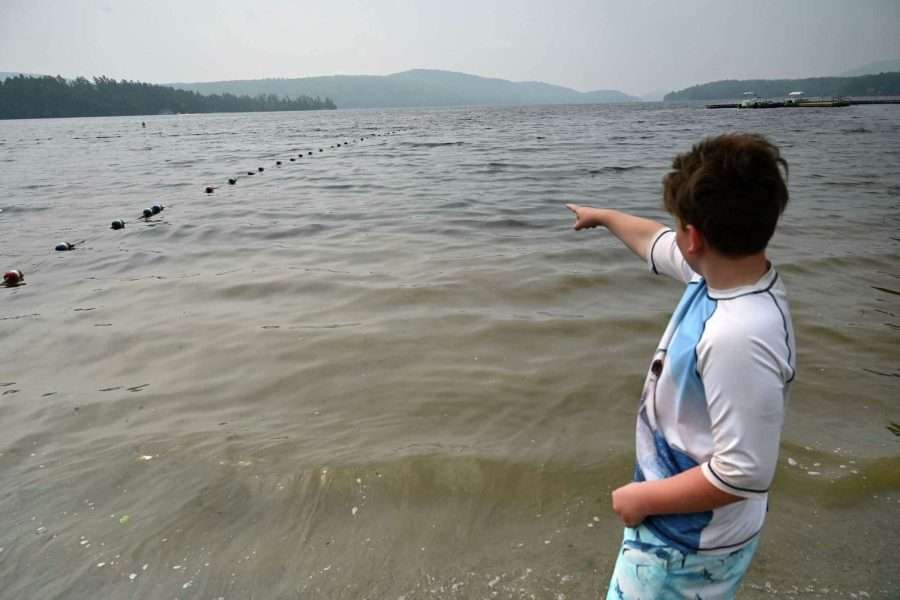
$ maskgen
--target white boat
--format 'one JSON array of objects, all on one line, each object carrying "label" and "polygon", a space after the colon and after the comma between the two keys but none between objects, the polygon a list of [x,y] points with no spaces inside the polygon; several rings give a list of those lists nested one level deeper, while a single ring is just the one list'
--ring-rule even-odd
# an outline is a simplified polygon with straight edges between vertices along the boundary
[{"label": "white boat", "polygon": [[794,91],[789,93],[785,102],[785,106],[797,105],[804,100],[805,93],[802,91]]},{"label": "white boat", "polygon": [[743,92],[744,100],[737,106],[740,108],[771,108],[784,105],[783,104],[760,98],[752,91]]}]

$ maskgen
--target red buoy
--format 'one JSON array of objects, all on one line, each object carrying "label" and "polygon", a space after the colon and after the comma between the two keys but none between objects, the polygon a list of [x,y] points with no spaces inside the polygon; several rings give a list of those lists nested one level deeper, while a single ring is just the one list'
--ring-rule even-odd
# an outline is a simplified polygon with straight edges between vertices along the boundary
[{"label": "red buoy", "polygon": [[4,273],[3,278],[4,283],[8,286],[15,286],[24,281],[24,274],[19,270],[11,270]]}]

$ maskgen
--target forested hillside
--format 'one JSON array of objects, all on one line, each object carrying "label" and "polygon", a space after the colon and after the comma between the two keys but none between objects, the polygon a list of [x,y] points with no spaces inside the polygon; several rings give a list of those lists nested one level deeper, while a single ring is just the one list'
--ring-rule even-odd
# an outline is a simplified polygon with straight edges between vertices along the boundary
[{"label": "forested hillside", "polygon": [[667,94],[664,99],[670,101],[700,100],[704,101],[740,98],[744,92],[751,91],[761,97],[783,97],[794,91],[802,91],[808,96],[830,97],[835,96],[900,96],[900,72],[888,72],[875,75],[867,75],[855,77],[823,77],[799,79],[759,80],[724,80],[694,86]]},{"label": "forested hillside", "polygon": [[139,115],[185,113],[279,111],[335,109],[332,100],[308,97],[284,98],[273,95],[252,97],[227,94],[205,96],[198,93],[151,84],[99,77],[90,81],[84,78],[69,81],[60,77],[30,77],[22,75],[0,81],[0,119],[28,118]]}]

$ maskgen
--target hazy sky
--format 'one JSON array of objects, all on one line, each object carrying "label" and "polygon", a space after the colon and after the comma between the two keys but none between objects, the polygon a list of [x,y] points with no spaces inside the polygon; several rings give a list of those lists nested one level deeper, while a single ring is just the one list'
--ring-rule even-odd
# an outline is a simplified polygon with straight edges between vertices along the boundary
[{"label": "hazy sky", "polygon": [[0,70],[72,76],[103,75],[154,82],[196,81],[345,74],[387,74],[413,68],[436,68],[514,80],[539,80],[585,91],[612,88],[639,95],[655,89],[672,90],[715,79],[797,77],[834,74],[872,61],[900,58],[900,0],[310,0],[0,0]]}]

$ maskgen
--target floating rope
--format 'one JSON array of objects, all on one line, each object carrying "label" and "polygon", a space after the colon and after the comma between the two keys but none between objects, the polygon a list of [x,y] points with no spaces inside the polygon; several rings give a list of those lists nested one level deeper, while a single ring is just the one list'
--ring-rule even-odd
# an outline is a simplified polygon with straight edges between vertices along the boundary
[{"label": "floating rope", "polygon": [[[25,284],[25,275],[21,269],[12,269],[5,272],[3,276],[3,282],[6,287],[17,287]],[[100,235],[74,242],[63,242],[55,245],[55,251],[71,251],[82,245],[101,237]],[[161,213],[164,209],[163,204],[155,204],[148,208],[143,209],[142,214],[138,219],[143,219],[146,223],[153,216]],[[111,230],[121,230],[125,228],[126,223],[125,219],[115,219],[110,226]],[[33,274],[39,270],[50,257],[50,256],[30,267],[29,272]],[[332,149],[349,146],[351,141],[345,141],[328,146]],[[256,171],[247,171],[246,176],[252,176],[265,171],[264,166],[258,166]],[[208,185],[203,189],[206,194],[213,194],[218,186]],[[395,134],[394,130],[386,133],[373,133],[368,137],[378,137]],[[228,185],[236,185],[240,177],[236,176],[227,179]],[[293,162],[304,157],[304,152],[299,152],[296,157],[290,157],[288,161]],[[276,160],[274,165],[279,166],[283,164],[282,160]],[[313,156],[313,150],[306,151],[306,156]],[[365,141],[367,137],[361,136],[359,142]],[[323,153],[325,148],[318,148],[318,153]],[[146,123],[142,121],[142,127],[146,127]]]}]

